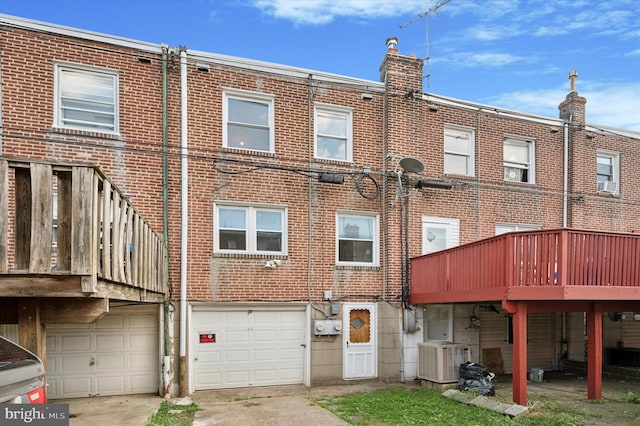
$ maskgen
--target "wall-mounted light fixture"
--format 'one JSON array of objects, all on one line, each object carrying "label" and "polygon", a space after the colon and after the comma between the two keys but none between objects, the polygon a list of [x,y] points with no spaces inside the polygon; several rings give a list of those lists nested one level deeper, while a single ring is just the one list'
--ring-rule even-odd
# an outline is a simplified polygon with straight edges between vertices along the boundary
[{"label": "wall-mounted light fixture", "polygon": [[283,260],[278,259],[274,259],[266,262],[267,263],[263,266],[266,268],[275,269],[277,268],[277,266],[281,265],[282,261]]}]

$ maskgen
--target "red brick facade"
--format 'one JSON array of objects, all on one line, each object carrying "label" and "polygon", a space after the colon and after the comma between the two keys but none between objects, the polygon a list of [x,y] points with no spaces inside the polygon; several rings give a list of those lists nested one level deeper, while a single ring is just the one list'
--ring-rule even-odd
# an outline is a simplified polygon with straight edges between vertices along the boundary
[{"label": "red brick facade", "polygon": [[[594,127],[576,120],[537,117],[422,93],[422,61],[390,49],[381,64],[381,82],[372,82],[237,59],[187,52],[187,135],[182,135],[180,49],[166,49],[166,127],[163,123],[163,47],[53,29],[32,28],[11,21],[0,24],[2,100],[2,156],[96,163],[130,199],[156,232],[161,232],[166,214],[170,264],[171,301],[177,306],[181,287],[181,169],[180,146],[185,136],[188,144],[188,240],[186,260],[187,302],[201,304],[308,302],[312,318],[323,318],[313,307],[329,308],[322,294],[331,290],[333,302],[375,302],[381,304],[379,321],[388,320],[390,325],[379,325],[378,378],[396,380],[400,375],[399,339],[405,254],[402,236],[406,236],[409,257],[422,254],[422,222],[424,216],[458,219],[460,244],[495,235],[497,224],[532,225],[547,228],[567,227],[628,232],[640,228],[635,172],[639,167],[638,134]],[[54,126],[55,66],[61,62],[116,71],[119,83],[119,132],[113,135],[60,129]],[[216,253],[214,205],[276,206],[286,209],[287,252],[281,255]],[[224,90],[270,95],[273,100],[275,152],[249,151],[223,147]],[[368,266],[336,266],[336,213],[359,212],[377,215],[379,222],[379,264]],[[353,161],[318,160],[314,155],[314,106],[335,105],[352,111]],[[458,126],[474,132],[474,173],[470,176],[444,174],[444,126]],[[310,384],[341,380],[341,340],[311,337]],[[513,137],[534,143],[533,183],[505,182],[503,153],[505,138]],[[596,192],[596,155],[599,149],[619,156],[619,193]],[[397,161],[405,156],[417,159],[426,166],[422,174],[406,173],[402,197],[397,197]],[[565,112],[575,108],[574,118],[584,118],[584,105],[573,91],[562,108]],[[452,188],[412,188],[418,178],[450,183]],[[569,172],[566,199],[563,187],[565,126],[569,153]],[[318,182],[320,172],[335,173],[345,178],[342,185]],[[166,213],[163,200],[163,173],[168,176]],[[275,269],[264,268],[265,262],[275,258],[283,262]],[[163,144],[166,148],[167,166],[163,169]],[[402,221],[408,207],[408,224]],[[370,167],[370,178],[362,172]],[[563,220],[565,199],[567,215]]]}]

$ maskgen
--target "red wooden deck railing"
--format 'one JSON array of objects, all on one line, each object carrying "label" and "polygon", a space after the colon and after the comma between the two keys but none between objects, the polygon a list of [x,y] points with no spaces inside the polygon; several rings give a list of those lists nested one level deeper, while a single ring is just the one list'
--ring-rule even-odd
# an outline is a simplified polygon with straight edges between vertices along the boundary
[{"label": "red wooden deck railing", "polygon": [[620,300],[630,297],[640,300],[640,235],[568,229],[545,230],[508,233],[431,254],[413,258],[411,262],[411,304],[500,300]]}]

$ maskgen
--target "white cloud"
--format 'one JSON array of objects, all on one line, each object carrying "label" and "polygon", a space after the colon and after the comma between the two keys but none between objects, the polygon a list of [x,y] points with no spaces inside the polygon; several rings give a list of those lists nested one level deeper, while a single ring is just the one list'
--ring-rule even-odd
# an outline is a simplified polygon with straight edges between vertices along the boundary
[{"label": "white cloud", "polygon": [[343,0],[339,1],[333,0],[254,0],[253,5],[267,14],[280,19],[290,20],[297,25],[322,25],[332,22],[335,18],[344,17],[363,19],[373,19],[383,17],[399,16],[404,14],[424,12],[424,1],[416,0],[397,2],[385,0]]},{"label": "white cloud", "polygon": [[[627,83],[609,82],[583,82],[579,83],[584,89],[577,92],[587,99],[586,110],[586,121],[591,124],[636,131],[640,131],[640,117],[637,112],[640,108],[640,82]],[[568,92],[568,87],[564,87],[560,88],[537,90],[527,90],[504,93],[486,100],[490,104],[513,110],[535,114],[558,119],[558,106],[565,98]]]},{"label": "white cloud", "polygon": [[613,82],[608,84],[596,85],[592,88],[587,89],[582,96],[587,97],[587,121],[593,123],[621,128],[631,130],[640,131],[640,117],[637,112],[640,111],[640,82],[622,83]]},{"label": "white cloud", "polygon": [[475,26],[469,29],[469,32],[472,38],[482,41],[490,41],[502,39],[516,35],[520,32],[515,26],[505,26],[501,25],[497,26],[491,26],[485,25],[483,26]]},{"label": "white cloud", "polygon": [[525,61],[527,58],[514,55],[507,53],[479,52],[459,52],[436,58],[432,58],[432,63],[445,63],[449,66],[460,68],[495,67],[500,67],[518,62]]}]

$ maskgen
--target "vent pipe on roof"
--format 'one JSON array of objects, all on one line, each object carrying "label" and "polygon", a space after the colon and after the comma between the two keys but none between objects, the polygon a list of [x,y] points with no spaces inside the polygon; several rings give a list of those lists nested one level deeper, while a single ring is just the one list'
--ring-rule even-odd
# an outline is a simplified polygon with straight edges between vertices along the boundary
[{"label": "vent pipe on roof", "polygon": [[396,53],[398,52],[397,48],[398,42],[398,38],[396,37],[389,37],[385,42],[389,53],[390,52]]}]

